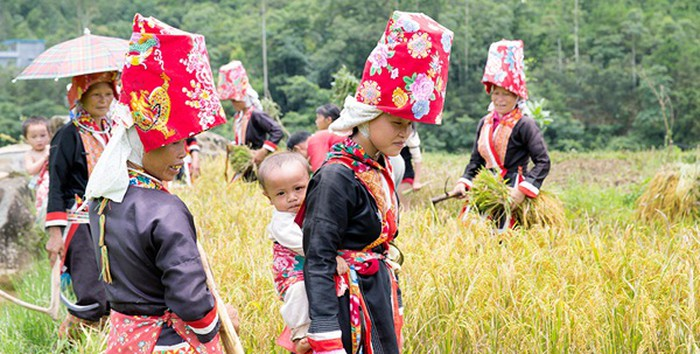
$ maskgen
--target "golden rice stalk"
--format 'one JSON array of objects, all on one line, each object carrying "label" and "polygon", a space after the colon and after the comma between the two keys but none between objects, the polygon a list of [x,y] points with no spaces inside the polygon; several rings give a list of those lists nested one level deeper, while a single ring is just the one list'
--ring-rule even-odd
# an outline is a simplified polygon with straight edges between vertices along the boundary
[{"label": "golden rice stalk", "polygon": [[636,213],[639,218],[647,221],[666,218],[670,220],[677,220],[685,218],[700,218],[700,164],[676,164],[665,166],[656,174],[648,185],[645,191],[638,200]]},{"label": "golden rice stalk", "polygon": [[561,226],[565,224],[565,210],[562,202],[554,195],[542,190],[537,198],[526,198],[516,209],[512,210],[511,205],[512,201],[509,188],[504,182],[501,177],[487,170],[482,170],[473,180],[473,185],[468,196],[470,205],[482,215],[489,215],[494,220],[499,220],[508,214],[515,218],[517,224],[525,228],[529,228],[535,225],[550,226]]},{"label": "golden rice stalk", "polygon": [[556,195],[545,191],[540,191],[539,195],[535,198],[526,198],[524,202],[515,210],[515,214],[516,222],[525,228],[529,228],[535,225],[550,226],[564,226],[566,221],[564,205]]},{"label": "golden rice stalk", "polygon": [[511,214],[510,203],[511,205],[510,194],[508,188],[501,177],[483,168],[474,178],[472,187],[468,193],[469,202],[472,208],[482,215],[489,215],[494,220],[500,220],[505,216]]},{"label": "golden rice stalk", "polygon": [[252,169],[253,168],[252,155],[250,148],[244,145],[229,145],[227,149],[228,149],[228,163],[234,174],[243,174]]}]

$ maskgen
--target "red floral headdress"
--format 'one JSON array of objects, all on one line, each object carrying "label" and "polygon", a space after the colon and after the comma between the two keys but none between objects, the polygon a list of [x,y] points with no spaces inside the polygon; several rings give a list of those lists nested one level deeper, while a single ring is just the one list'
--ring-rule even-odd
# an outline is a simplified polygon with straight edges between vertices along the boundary
[{"label": "red floral headdress", "polygon": [[487,62],[482,80],[485,86],[487,93],[491,93],[493,85],[500,86],[526,100],[528,99],[528,93],[526,83],[524,65],[524,43],[520,40],[506,40],[502,40],[491,44],[489,49]]},{"label": "red floral headdress", "polygon": [[430,124],[440,124],[448,77],[449,60],[453,38],[453,32],[422,13],[411,13],[395,11],[389,21],[382,37],[370,55],[366,62],[362,78],[355,97],[358,102],[373,106],[382,111],[413,121]]},{"label": "red floral headdress", "polygon": [[129,49],[122,75],[123,88],[120,102],[128,107],[146,152],[191,136],[226,122],[225,115],[215,88],[204,37],[198,34],[192,34],[172,27],[152,17],[146,18],[136,13],[133,24],[133,32],[129,45]]}]

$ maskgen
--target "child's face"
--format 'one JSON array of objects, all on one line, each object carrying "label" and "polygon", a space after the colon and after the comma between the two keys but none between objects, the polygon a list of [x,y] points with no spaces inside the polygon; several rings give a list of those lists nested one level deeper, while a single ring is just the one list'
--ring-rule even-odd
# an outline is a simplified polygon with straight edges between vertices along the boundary
[{"label": "child's face", "polygon": [[265,179],[264,195],[267,196],[277,211],[284,212],[291,212],[296,213],[299,209],[304,199],[309,179],[309,175],[305,167],[297,162],[288,162],[271,172],[269,177]]},{"label": "child's face", "polygon": [[36,151],[43,151],[49,142],[49,135],[47,126],[44,124],[30,124],[27,128],[26,138],[29,145]]}]

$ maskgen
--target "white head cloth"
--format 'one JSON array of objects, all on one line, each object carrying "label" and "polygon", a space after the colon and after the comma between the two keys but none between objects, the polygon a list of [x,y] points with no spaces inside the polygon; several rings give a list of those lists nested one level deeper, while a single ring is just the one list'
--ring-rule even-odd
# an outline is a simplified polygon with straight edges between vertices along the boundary
[{"label": "white head cloth", "polygon": [[343,110],[341,112],[339,118],[334,121],[329,127],[329,130],[333,132],[344,132],[369,122],[381,115],[383,112],[374,106],[365,104],[357,101],[354,96],[347,96],[344,102]]},{"label": "white head cloth", "polygon": [[86,189],[86,200],[103,197],[116,202],[121,202],[127,190],[129,183],[127,160],[141,166],[144,149],[128,110],[123,104],[115,104],[112,110],[117,123],[113,130],[113,134],[98,161],[88,181]]},{"label": "white head cloth", "polygon": [[261,103],[259,99],[259,94],[250,86],[249,85],[244,96],[244,100],[246,107],[254,106],[259,110],[263,110],[263,108]]}]

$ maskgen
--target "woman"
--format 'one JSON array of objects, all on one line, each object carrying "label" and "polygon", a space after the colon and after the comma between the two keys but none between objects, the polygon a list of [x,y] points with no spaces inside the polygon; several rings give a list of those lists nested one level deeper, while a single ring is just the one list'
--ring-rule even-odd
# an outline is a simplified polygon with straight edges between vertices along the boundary
[{"label": "woman", "polygon": [[[480,120],[477,127],[476,138],[470,160],[457,184],[452,191],[452,195],[465,195],[467,190],[471,188],[473,179],[482,167],[492,170],[509,183],[513,205],[517,206],[524,201],[525,197],[536,198],[543,182],[550,169],[550,159],[541,133],[535,121],[523,112],[523,106],[528,97],[524,69],[523,41],[501,40],[490,45],[486,68],[482,79],[487,93],[491,94],[491,103],[494,109]],[[510,220],[500,220],[499,229],[512,227],[514,223]],[[527,169],[530,158],[535,163],[531,171]]]},{"label": "woman", "polygon": [[[90,207],[90,225],[95,235],[102,278],[112,309],[110,316],[111,325],[106,353],[222,353],[218,335],[219,323],[215,299],[206,285],[206,277],[197,247],[196,230],[192,216],[183,201],[168,192],[163,183],[174,179],[184,164],[186,139],[226,121],[213,83],[203,36],[180,31],[152,18],[145,18],[138,14],[134,18],[133,33],[130,44],[122,79],[124,95],[115,108],[115,117],[118,121],[114,136],[104,153],[87,188],[88,198],[95,198]],[[155,45],[150,50],[143,46],[144,41]]]},{"label": "woman", "polygon": [[246,145],[254,150],[252,160],[255,165],[259,165],[268,154],[275,151],[283,136],[283,132],[278,123],[262,111],[262,106],[258,98],[258,94],[250,85],[245,69],[240,61],[233,61],[219,68],[219,85],[218,89],[221,100],[231,100],[236,112],[234,119],[234,145]]},{"label": "woman", "polygon": [[[387,156],[397,156],[411,133],[413,121],[431,124],[440,123],[453,33],[423,14],[394,12],[381,39],[369,57],[356,96],[346,98],[341,117],[330,125],[330,129],[336,131],[353,130],[351,136],[334,147],[328,159],[313,177],[308,187],[305,205],[296,218],[303,219],[304,249],[307,258],[304,269],[305,286],[309,300],[311,323],[307,339],[315,353],[399,353],[401,346],[402,308],[398,280],[394,272],[395,264],[387,259],[389,244],[397,235],[398,204]],[[336,277],[336,255],[342,256],[352,269],[341,278]]]},{"label": "woman", "polygon": [[66,271],[71,276],[73,289],[77,299],[76,304],[69,307],[67,316],[59,328],[58,337],[71,336],[75,334],[74,327],[79,324],[94,326],[109,311],[104,289],[98,279],[97,265],[86,213],[80,199],[85,195],[86,185],[95,165],[111,135],[112,121],[107,115],[114,98],[118,97],[115,82],[118,72],[104,72],[73,77],[68,93],[71,121],[58,130],[52,139],[49,158],[49,189],[46,222],[49,238],[45,247],[53,264],[57,256],[62,257]]}]

